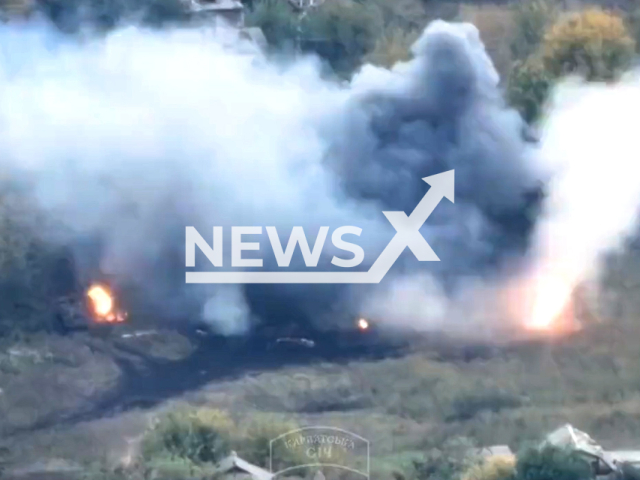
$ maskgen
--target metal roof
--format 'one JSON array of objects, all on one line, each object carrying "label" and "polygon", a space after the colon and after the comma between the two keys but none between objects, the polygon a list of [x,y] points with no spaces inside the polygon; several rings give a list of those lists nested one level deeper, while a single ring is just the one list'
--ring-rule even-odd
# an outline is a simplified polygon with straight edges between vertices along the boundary
[{"label": "metal roof", "polygon": [[234,451],[229,456],[221,461],[216,468],[216,473],[222,474],[236,468],[241,470],[251,475],[256,480],[270,480],[275,476],[271,473],[238,457]]}]

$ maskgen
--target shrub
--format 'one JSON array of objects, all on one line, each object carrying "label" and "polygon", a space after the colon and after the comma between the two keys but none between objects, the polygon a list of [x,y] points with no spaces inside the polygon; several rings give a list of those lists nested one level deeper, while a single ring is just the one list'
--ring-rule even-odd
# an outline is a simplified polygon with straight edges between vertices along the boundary
[{"label": "shrub", "polygon": [[541,449],[535,448],[530,448],[518,455],[516,466],[516,471],[515,480],[586,480],[592,478],[592,471],[586,460],[574,451],[567,450],[552,446],[547,446]]},{"label": "shrub", "polygon": [[516,460],[515,456],[500,455],[493,456],[483,460],[467,469],[461,476],[461,480],[504,480],[511,479],[515,473]]},{"label": "shrub", "polygon": [[630,65],[635,48],[635,42],[628,32],[622,19],[616,15],[596,8],[590,8],[581,12],[569,14],[560,20],[547,31],[543,40],[542,57],[544,66],[553,76],[558,77],[570,74],[580,74],[590,81],[613,80]]},{"label": "shrub", "polygon": [[534,123],[541,115],[552,85],[552,76],[547,72],[539,59],[533,57],[528,60],[523,62],[516,62],[509,75],[507,89],[507,97],[509,102],[521,115],[527,123]]},{"label": "shrub", "polygon": [[142,446],[143,458],[148,461],[164,457],[185,459],[195,463],[216,462],[229,453],[233,423],[226,413],[213,409],[202,408],[193,410],[189,409],[183,409],[170,413],[159,419],[153,427],[148,431],[143,439]]}]

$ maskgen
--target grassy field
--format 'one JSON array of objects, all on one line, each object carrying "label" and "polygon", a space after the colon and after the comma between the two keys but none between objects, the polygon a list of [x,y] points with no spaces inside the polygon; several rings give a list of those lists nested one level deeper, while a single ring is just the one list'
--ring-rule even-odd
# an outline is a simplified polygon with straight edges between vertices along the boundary
[{"label": "grassy field", "polygon": [[[119,415],[62,427],[54,427],[13,437],[3,450],[7,461],[31,462],[44,458],[62,458],[86,465],[106,461],[112,465],[135,455],[137,443],[153,417],[179,407],[214,408],[228,413],[242,425],[245,420],[264,415],[305,425],[335,426],[358,434],[370,440],[373,478],[387,478],[391,471],[406,471],[414,458],[421,457],[457,439],[468,445],[508,444],[516,450],[567,421],[592,434],[604,447],[625,449],[640,447],[637,431],[640,427],[640,352],[635,339],[640,337],[636,301],[629,290],[615,302],[624,311],[620,317],[588,328],[575,336],[561,341],[524,344],[498,350],[493,358],[469,362],[444,360],[427,351],[412,352],[401,358],[376,361],[354,361],[345,365],[321,364],[304,367],[291,367],[207,385],[149,410],[135,409]],[[41,356],[2,374],[2,418],[21,425],[58,409],[76,407],[99,390],[106,392],[117,378],[117,370],[107,354],[88,353],[87,343],[58,343],[42,338],[30,341]]]}]

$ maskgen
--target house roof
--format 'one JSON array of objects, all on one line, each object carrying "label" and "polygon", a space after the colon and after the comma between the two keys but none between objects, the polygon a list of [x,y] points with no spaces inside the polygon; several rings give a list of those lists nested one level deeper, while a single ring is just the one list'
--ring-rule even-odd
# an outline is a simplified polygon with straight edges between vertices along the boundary
[{"label": "house roof", "polygon": [[256,480],[271,480],[274,475],[268,471],[239,458],[235,452],[231,452],[229,456],[221,461],[216,468],[216,473],[225,473],[235,469],[241,470],[251,475]]},{"label": "house roof", "polygon": [[607,465],[610,469],[615,469],[615,467],[612,456],[607,452],[592,438],[586,433],[574,427],[570,424],[565,424],[548,435],[540,446],[551,445],[563,448],[569,448],[582,453],[599,459]]},{"label": "house roof", "polygon": [[602,456],[603,452],[602,447],[595,442],[588,434],[577,429],[568,423],[548,435],[543,443],[561,447],[569,447],[597,456]]}]

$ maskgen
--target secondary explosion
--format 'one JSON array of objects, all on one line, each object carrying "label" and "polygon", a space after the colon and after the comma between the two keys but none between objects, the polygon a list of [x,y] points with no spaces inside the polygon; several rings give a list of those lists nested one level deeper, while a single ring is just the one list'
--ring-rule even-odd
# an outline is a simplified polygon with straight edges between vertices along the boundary
[{"label": "secondary explosion", "polygon": [[96,323],[123,323],[126,319],[126,313],[120,310],[116,307],[113,295],[107,287],[99,284],[94,284],[87,291],[87,296],[89,300],[92,317]]},{"label": "secondary explosion", "polygon": [[[636,122],[634,116],[640,106],[640,74],[636,70],[615,84],[585,84],[575,80],[567,81],[557,87],[542,129],[542,142],[537,156],[539,164],[552,174],[544,215],[536,230],[531,254],[532,266],[529,276],[533,315],[524,318],[529,327],[535,330],[554,329],[554,323],[573,315],[591,317],[591,321],[601,321],[598,304],[588,297],[594,294],[593,282],[597,280],[603,266],[601,259],[603,254],[621,247],[626,236],[637,233],[637,219],[640,202],[640,178],[636,159],[639,151],[632,125]],[[579,306],[590,303],[590,310],[579,315]]]},{"label": "secondary explosion", "polygon": [[[595,236],[574,249],[575,231],[555,229],[568,218],[551,213],[540,223],[544,181],[562,164],[578,165],[602,150],[600,132],[586,133],[566,120],[568,114],[551,112],[540,148],[526,142],[521,118],[503,102],[498,78],[474,26],[433,22],[412,48],[413,59],[389,70],[367,65],[345,87],[322,79],[318,63],[311,57],[282,68],[258,56],[241,55],[224,49],[215,38],[198,30],[147,31],[136,28],[122,29],[99,39],[77,42],[63,38],[42,24],[0,27],[4,53],[0,60],[0,154],[3,170],[29,185],[49,219],[67,229],[42,235],[74,248],[79,277],[88,278],[97,270],[118,279],[155,318],[204,320],[223,335],[243,334],[258,324],[344,325],[351,329],[358,314],[398,328],[466,330],[469,324],[488,326],[534,318],[549,318],[573,287],[578,268],[571,269],[571,280],[552,290],[560,297],[527,309],[509,293],[515,284],[533,285],[529,274],[541,265],[554,266],[567,247],[574,250],[576,263],[591,262],[596,251],[628,226],[629,215],[608,226],[608,236]],[[456,170],[456,204],[440,204],[421,230],[442,261],[420,263],[407,251],[379,286],[323,285],[184,285],[184,226],[207,232],[214,226],[270,225],[285,233],[300,225],[311,239],[321,226],[355,225],[363,229],[358,242],[365,250],[364,268],[368,268],[394,234],[381,210],[412,210],[428,188],[420,178],[452,169]],[[591,190],[573,176],[568,183],[551,183],[551,196]],[[580,111],[579,124],[589,121],[613,134],[615,118]],[[304,266],[298,249],[288,269],[299,270]],[[266,257],[263,248],[264,269],[279,270],[274,258]],[[319,268],[330,269],[331,250],[320,258]],[[571,143],[598,145],[590,151]],[[574,205],[576,196],[560,199]],[[562,278],[554,268],[549,279]],[[560,240],[558,250],[545,249]]]},{"label": "secondary explosion", "polygon": [[360,318],[357,323],[358,328],[363,331],[368,330],[369,326],[369,322],[365,319],[364,318]]}]

